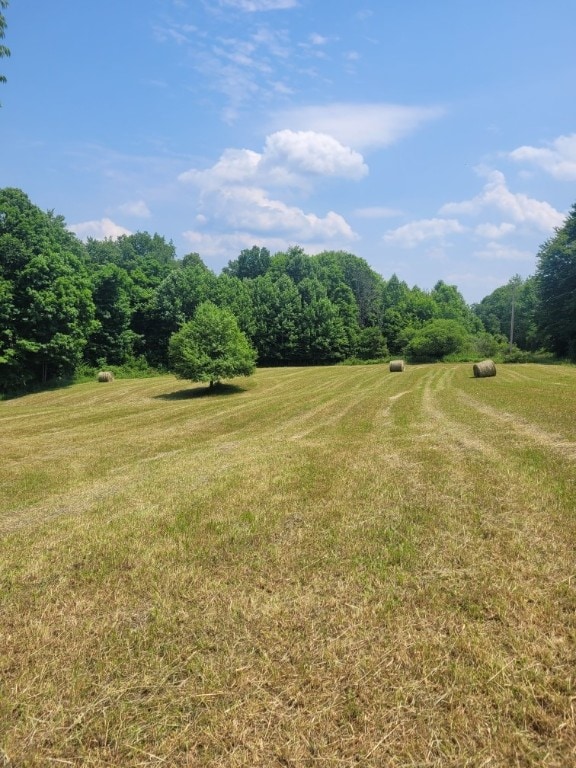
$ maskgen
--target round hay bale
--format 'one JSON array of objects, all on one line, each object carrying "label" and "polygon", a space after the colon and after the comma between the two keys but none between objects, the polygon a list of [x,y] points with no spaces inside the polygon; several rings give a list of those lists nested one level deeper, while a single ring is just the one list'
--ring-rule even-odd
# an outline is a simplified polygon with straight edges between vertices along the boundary
[{"label": "round hay bale", "polygon": [[477,363],[473,365],[473,369],[474,377],[479,378],[489,377],[496,376],[496,366],[492,360],[484,360],[484,361]]},{"label": "round hay bale", "polygon": [[97,376],[97,381],[100,382],[111,382],[114,380],[114,376],[112,372],[110,371],[100,371]]},{"label": "round hay bale", "polygon": [[402,360],[394,360],[390,362],[389,369],[390,372],[403,372],[405,367],[404,361]]}]

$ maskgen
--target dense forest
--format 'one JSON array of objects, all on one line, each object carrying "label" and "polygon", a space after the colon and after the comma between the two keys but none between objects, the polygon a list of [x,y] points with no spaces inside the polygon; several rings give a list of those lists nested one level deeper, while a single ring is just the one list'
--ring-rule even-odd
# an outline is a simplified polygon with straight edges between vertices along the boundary
[{"label": "dense forest", "polygon": [[208,301],[232,314],[256,353],[258,365],[325,364],[386,359],[390,356],[404,356],[413,361],[471,360],[489,356],[519,360],[542,350],[570,360],[576,358],[576,204],[563,227],[539,249],[537,274],[525,280],[515,277],[476,305],[468,306],[456,287],[439,281],[430,292],[410,286],[393,275],[386,279],[375,272],[363,259],[342,250],[308,255],[298,246],[273,254],[257,245],[240,253],[216,276],[195,252],[178,259],[173,244],[160,235],[141,232],[111,240],[82,242],[67,229],[63,217],[38,209],[20,189],[0,189],[0,392],[19,391],[55,380],[70,380],[80,370],[107,367],[170,370],[168,351],[171,337],[193,318],[198,307]]}]

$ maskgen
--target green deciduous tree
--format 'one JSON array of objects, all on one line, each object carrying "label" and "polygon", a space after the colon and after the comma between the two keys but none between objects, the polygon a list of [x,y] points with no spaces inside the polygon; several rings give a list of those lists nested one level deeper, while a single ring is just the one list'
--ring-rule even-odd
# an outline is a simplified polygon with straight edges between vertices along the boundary
[{"label": "green deciduous tree", "polygon": [[364,328],[359,332],[356,343],[355,352],[355,356],[362,360],[375,360],[385,358],[388,354],[388,350],[385,338],[379,328],[373,326]]},{"label": "green deciduous tree", "polygon": [[254,322],[253,343],[257,351],[260,363],[274,364],[293,363],[298,360],[299,351],[298,342],[298,332],[301,309],[301,299],[297,287],[289,276],[283,273],[278,279],[268,273],[251,281],[251,292]]},{"label": "green deciduous tree", "polygon": [[82,244],[66,228],[62,217],[42,212],[19,189],[0,189],[0,315],[3,321],[0,336],[0,386],[5,389],[23,388],[32,383],[71,375],[80,361],[88,337],[94,328],[94,307],[89,276],[84,261]]},{"label": "green deciduous tree", "polygon": [[204,302],[197,309],[193,319],[184,324],[170,339],[169,348],[170,369],[180,378],[209,382],[211,387],[220,380],[250,375],[254,372],[256,355],[247,338],[241,331],[233,314],[225,309],[221,309],[211,302]]},{"label": "green deciduous tree", "polygon": [[223,271],[226,274],[241,279],[257,277],[266,273],[271,264],[271,257],[268,249],[259,247],[255,245],[250,249],[244,249],[236,260],[230,261]]},{"label": "green deciduous tree", "polygon": [[487,332],[499,337],[510,338],[512,322],[512,310],[514,306],[513,340],[521,349],[533,351],[541,345],[536,324],[537,290],[536,277],[530,277],[525,280],[516,275],[504,286],[498,288],[474,306],[473,310],[482,322]]},{"label": "green deciduous tree", "polygon": [[297,326],[298,336],[298,347],[300,361],[306,363],[323,363],[336,361],[344,359],[350,350],[344,324],[336,306],[328,299],[326,290],[317,278],[303,278],[299,283],[297,288],[300,295],[301,309]]},{"label": "green deciduous tree", "polygon": [[133,287],[128,273],[112,262],[99,267],[92,276],[93,294],[96,310],[97,327],[90,336],[85,354],[86,360],[93,365],[98,365],[98,360],[105,360],[108,364],[121,365],[133,357],[135,335],[130,326],[132,314],[131,299]]},{"label": "green deciduous tree", "polygon": [[445,356],[463,351],[466,345],[468,338],[467,330],[457,320],[441,319],[429,321],[416,331],[408,343],[406,349],[407,354],[413,359],[423,361],[431,361],[440,360]]},{"label": "green deciduous tree", "polygon": [[557,230],[556,235],[547,241],[541,248],[538,255],[537,282],[538,301],[537,324],[550,349],[558,355],[576,359],[576,203],[563,226]]},{"label": "green deciduous tree", "polygon": [[197,254],[188,254],[164,279],[157,288],[147,314],[147,325],[145,342],[146,356],[150,364],[162,367],[168,366],[168,346],[171,335],[178,330],[181,325],[192,318],[198,306],[205,301],[212,300],[215,295],[217,278],[203,263]]}]

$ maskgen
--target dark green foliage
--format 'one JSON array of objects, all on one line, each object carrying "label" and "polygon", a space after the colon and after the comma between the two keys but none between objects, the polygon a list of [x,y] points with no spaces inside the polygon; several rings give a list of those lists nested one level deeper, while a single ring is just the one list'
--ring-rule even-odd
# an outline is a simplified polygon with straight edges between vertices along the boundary
[{"label": "dark green foliage", "polygon": [[95,312],[88,273],[84,262],[82,244],[66,229],[63,218],[40,211],[21,190],[7,188],[0,191],[0,316],[2,323],[0,334],[0,388],[6,390],[26,387],[32,384],[72,375],[82,356],[88,337],[95,327],[94,316]]},{"label": "dark green foliage", "polygon": [[[114,241],[110,240],[99,241],[89,238],[86,248],[94,275],[102,265],[114,266],[125,274],[124,289],[121,302],[129,304],[130,321],[129,325],[131,348],[125,347],[125,358],[117,364],[127,362],[135,356],[144,354],[150,363],[157,364],[165,362],[167,342],[170,334],[176,329],[177,325],[170,327],[167,334],[159,323],[156,302],[156,293],[162,283],[177,266],[174,246],[158,234],[151,235],[146,232],[138,232],[132,235],[123,235]],[[124,309],[119,308],[118,312],[123,313]]]},{"label": "dark green foliage", "polygon": [[222,380],[251,375],[254,371],[256,355],[245,335],[240,330],[232,313],[227,310],[219,308],[211,302],[204,302],[198,308],[193,319],[184,324],[181,329],[171,337],[169,345],[169,360],[171,369],[178,377],[195,381],[208,381],[212,385]]},{"label": "dark green foliage", "polygon": [[530,277],[524,280],[519,276],[515,276],[504,286],[498,288],[473,308],[475,313],[489,333],[510,339],[512,308],[514,304],[514,329],[513,340],[522,350],[534,350],[541,346],[536,324],[537,290],[536,277]]},{"label": "dark green foliage", "polygon": [[[66,228],[62,218],[37,210],[20,190],[4,190],[0,196],[0,371],[4,389],[71,374],[81,361],[84,366],[108,365],[127,370],[175,367],[169,352],[170,339],[188,325],[203,304],[234,318],[237,328],[248,338],[260,364],[318,364],[409,355],[416,360],[435,360],[451,356],[494,357],[503,354],[510,320],[511,294],[514,298],[516,312],[515,341],[525,349],[535,349],[540,339],[536,325],[537,319],[556,350],[569,355],[574,348],[574,271],[574,225],[561,232],[542,248],[539,279],[516,280],[486,298],[472,311],[456,288],[439,281],[431,292],[409,286],[393,274],[387,282],[362,259],[343,251],[328,251],[309,257],[299,245],[274,255],[257,246],[245,250],[217,277],[194,252],[177,261],[173,245],[157,234],[138,233],[113,240],[89,240],[85,247]],[[547,313],[546,306],[555,307],[559,295],[558,312]],[[196,373],[203,368],[195,357]],[[536,317],[537,297],[540,301],[540,314]]]},{"label": "dark green foliage", "polygon": [[246,249],[242,251],[238,259],[229,262],[227,267],[222,271],[226,274],[240,279],[249,278],[255,278],[265,274],[270,266],[271,262],[271,257],[269,251],[265,248],[260,248],[255,245],[250,249]]},{"label": "dark green foliage", "polygon": [[112,262],[98,267],[92,276],[93,294],[96,310],[97,327],[89,338],[85,356],[88,363],[96,365],[99,360],[105,360],[108,364],[121,365],[132,357],[136,336],[130,328],[132,314],[131,297],[133,293],[133,285],[128,273]]},{"label": "dark green foliage", "polygon": [[538,328],[550,349],[560,356],[576,359],[576,203],[563,227],[557,230],[556,235],[547,241],[541,248],[538,255],[537,280],[538,301],[537,318]]},{"label": "dark green foliage", "polygon": [[463,351],[468,340],[467,330],[457,320],[443,319],[437,319],[427,323],[413,335],[406,347],[406,351],[410,358],[416,361],[433,361],[440,360],[446,356],[455,354]]},{"label": "dark green foliage", "polygon": [[357,338],[354,354],[359,360],[374,360],[383,359],[388,356],[388,350],[385,338],[379,328],[373,327],[362,328]]},{"label": "dark green foliage", "polygon": [[168,366],[168,345],[170,337],[185,322],[192,318],[198,306],[203,302],[215,298],[217,278],[202,262],[196,254],[192,254],[179,261],[157,288],[147,312],[146,357],[151,364],[161,367]]},{"label": "dark green foliage", "polygon": [[301,361],[307,363],[322,363],[339,361],[345,358],[350,351],[343,321],[336,306],[328,299],[326,290],[317,278],[303,278],[297,287],[300,295],[301,305],[298,327],[298,356]]},{"label": "dark green foliage", "polygon": [[270,364],[293,363],[297,361],[299,354],[298,331],[301,308],[301,298],[297,288],[289,275],[282,275],[276,280],[269,273],[251,281],[251,294],[254,317],[254,328],[253,343],[258,353],[258,362]]},{"label": "dark green foliage", "polygon": [[381,320],[383,307],[382,300],[385,283],[382,277],[373,271],[365,260],[347,252],[340,251],[322,253],[315,257],[321,271],[322,279],[330,281],[337,275],[340,281],[347,285],[351,291],[356,302],[359,327],[379,326]]}]

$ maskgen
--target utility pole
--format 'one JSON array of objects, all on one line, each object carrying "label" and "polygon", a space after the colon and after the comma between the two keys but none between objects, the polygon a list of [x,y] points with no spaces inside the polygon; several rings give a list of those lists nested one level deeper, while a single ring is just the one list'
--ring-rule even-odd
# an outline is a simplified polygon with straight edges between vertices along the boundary
[{"label": "utility pole", "polygon": [[514,344],[514,332],[515,310],[515,300],[516,290],[518,283],[515,279],[512,286],[511,314],[510,325],[509,352],[512,352],[513,342]]}]

